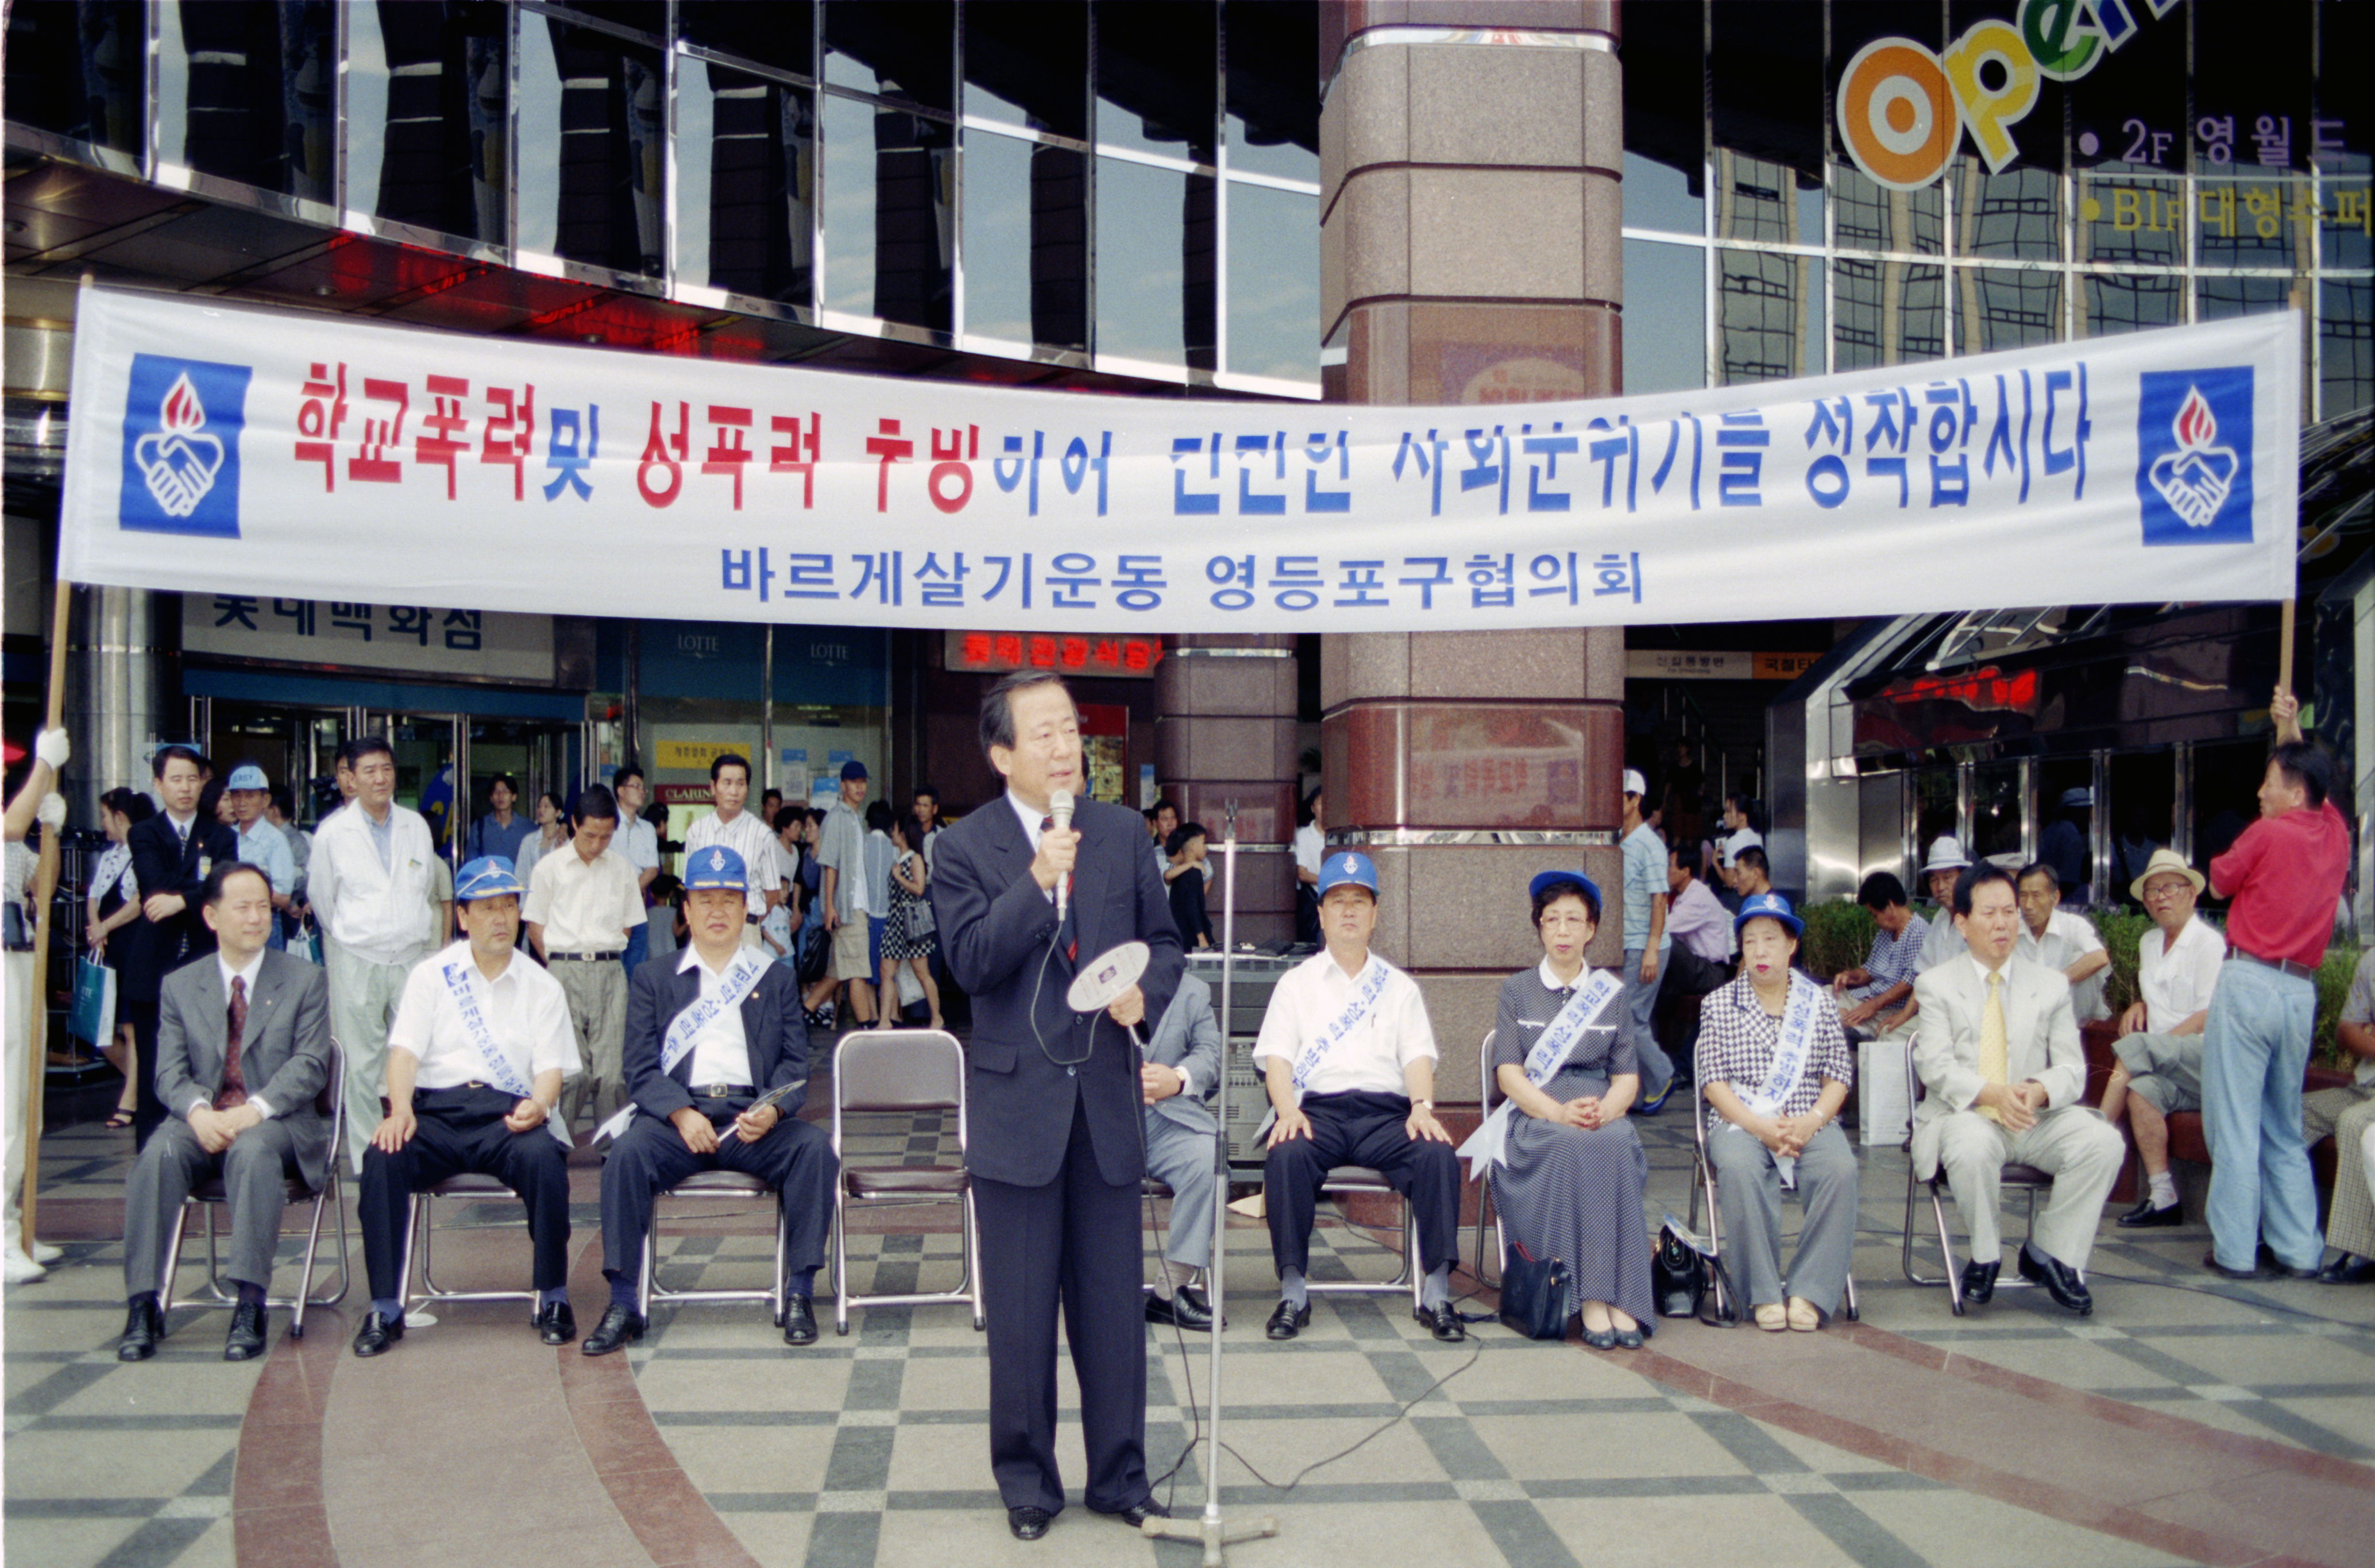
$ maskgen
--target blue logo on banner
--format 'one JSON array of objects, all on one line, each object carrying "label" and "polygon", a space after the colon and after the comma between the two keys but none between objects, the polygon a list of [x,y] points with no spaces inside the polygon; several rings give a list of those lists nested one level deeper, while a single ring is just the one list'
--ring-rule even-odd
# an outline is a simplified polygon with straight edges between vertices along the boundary
[{"label": "blue logo on banner", "polygon": [[2248,366],[2142,374],[2139,411],[2137,490],[2142,506],[2143,541],[2146,546],[2249,543],[2252,537],[2253,370]]},{"label": "blue logo on banner", "polygon": [[244,423],[244,400],[253,368],[136,353],[132,363],[124,415],[120,525],[126,530],[238,538],[239,535],[240,437]]}]

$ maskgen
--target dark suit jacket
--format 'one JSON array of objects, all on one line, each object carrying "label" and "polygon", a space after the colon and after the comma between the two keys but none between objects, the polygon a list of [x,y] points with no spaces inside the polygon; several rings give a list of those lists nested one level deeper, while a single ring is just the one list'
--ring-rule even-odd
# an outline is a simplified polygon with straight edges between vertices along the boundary
[{"label": "dark suit jacket", "polygon": [[186,845],[180,841],[169,818],[161,813],[132,827],[126,840],[142,899],[163,892],[181,893],[186,901],[184,911],[160,924],[143,917],[124,929],[130,938],[119,973],[122,1000],[136,1003],[157,1002],[164,976],[190,960],[215,951],[217,940],[200,913],[200,896],[207,872],[199,869],[238,858],[236,834],[231,828],[210,819],[194,820]]},{"label": "dark suit jacket", "polygon": [[[1058,925],[1053,903],[1028,873],[1034,854],[1013,808],[1000,796],[942,832],[936,849],[930,895],[942,953],[973,1002],[973,1032],[968,1052],[968,1169],[986,1179],[1033,1187],[1053,1181],[1061,1167],[1077,1099],[1082,1096],[1100,1172],[1113,1185],[1138,1182],[1144,1170],[1138,1056],[1128,1033],[1101,1013],[1082,1018],[1065,1004],[1074,968],[1052,947]],[[1146,1031],[1164,1016],[1184,970],[1184,956],[1140,814],[1117,806],[1084,800],[1072,822],[1081,834],[1071,902],[1082,961],[1134,938],[1150,944],[1153,956],[1139,984],[1146,998]],[[1049,1057],[1087,1058],[1073,1073]]]},{"label": "dark suit jacket", "polygon": [[[331,1124],[315,1102],[329,1079],[332,1043],[325,969],[269,949],[264,952],[251,996],[242,1044],[242,1075],[251,1095],[262,1097],[289,1129],[307,1185],[318,1188],[324,1179]],[[228,996],[216,954],[212,950],[167,975],[160,988],[156,1091],[171,1115],[184,1118],[195,1100],[211,1099],[221,1090],[228,1039]]]},{"label": "dark suit jacket", "polygon": [[[693,1053],[688,1053],[672,1075],[661,1072],[663,1041],[669,1022],[699,998],[701,976],[697,966],[679,973],[683,953],[673,953],[641,964],[632,977],[626,1018],[622,1068],[628,1094],[643,1114],[664,1119],[692,1103]],[[806,1101],[809,1046],[798,981],[786,966],[772,964],[739,1007],[755,1082],[763,1092],[787,1084],[797,1086],[777,1105],[786,1120],[797,1115]]]}]

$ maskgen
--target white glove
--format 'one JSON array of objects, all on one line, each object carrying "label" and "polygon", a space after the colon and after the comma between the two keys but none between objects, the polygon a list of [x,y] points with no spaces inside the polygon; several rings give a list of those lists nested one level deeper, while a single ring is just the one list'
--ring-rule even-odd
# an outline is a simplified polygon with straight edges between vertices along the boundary
[{"label": "white glove", "polygon": [[61,795],[53,792],[45,795],[37,809],[37,819],[52,833],[63,830],[67,819],[67,808]]},{"label": "white glove", "polygon": [[71,749],[68,733],[62,728],[52,727],[41,730],[35,739],[34,751],[38,760],[49,765],[53,772],[61,772],[70,759]]}]

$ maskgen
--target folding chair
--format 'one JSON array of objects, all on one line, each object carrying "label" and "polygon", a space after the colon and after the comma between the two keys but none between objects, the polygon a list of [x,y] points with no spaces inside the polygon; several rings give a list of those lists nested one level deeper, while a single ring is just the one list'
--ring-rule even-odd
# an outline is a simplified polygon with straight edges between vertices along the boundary
[{"label": "folding chair", "polygon": [[[727,1170],[697,1171],[675,1186],[656,1195],[640,1271],[638,1311],[648,1321],[654,1302],[676,1303],[768,1302],[774,1325],[782,1326],[785,1312],[783,1209],[780,1195],[756,1175]],[[656,1260],[663,1206],[670,1198],[717,1200],[774,1199],[775,1223],[771,1283],[765,1288],[668,1289],[658,1284]]]},{"label": "folding chair", "polygon": [[[1960,1267],[1956,1267],[1944,1203],[1949,1187],[1943,1165],[1925,1184],[1916,1174],[1911,1154],[1912,1135],[1909,1129],[1905,1145],[1908,1182],[1901,1267],[1905,1280],[1918,1287],[1947,1287],[1954,1316],[1966,1315]],[[1927,1185],[1944,1268],[1943,1279],[1917,1273],[1914,1257],[1914,1227],[1917,1187]],[[2034,1166],[2007,1161],[2001,1172],[2000,1186],[2027,1194],[2027,1233],[2033,1237],[2038,1193],[2051,1192],[2052,1175]],[[1926,1092],[1908,1046],[1908,1106],[1917,1111]],[[2029,1288],[2034,1283],[2014,1272],[1998,1279],[1997,1290]],[[1918,1118],[1909,1118],[1909,1126],[1918,1125]]]},{"label": "folding chair", "polygon": [[[1506,1230],[1494,1197],[1489,1165],[1478,1172],[1479,1192],[1474,1230],[1474,1273],[1479,1281],[1497,1290],[1501,1264],[1507,1254]],[[1479,1046],[1479,1072],[1483,1117],[1489,1119],[1506,1096],[1499,1091],[1495,1074],[1492,1054],[1497,1030],[1487,1030]],[[1487,1209],[1492,1211],[1495,1245],[1489,1254],[1493,1267],[1490,1279],[1486,1273],[1487,1250],[1484,1242]]]},{"label": "folding chair", "polygon": [[[1696,1230],[1702,1194],[1706,1204],[1707,1242],[1716,1262],[1721,1259],[1721,1220],[1717,1178],[1708,1152],[1705,1085],[1695,1079],[1695,1092],[1691,1106],[1697,1173],[1691,1197],[1691,1225]],[[1725,1272],[1719,1267],[1709,1270],[1714,1309],[1718,1317],[1746,1317],[1748,1303],[1727,1303]],[[1851,1268],[1846,1279],[1843,1298],[1843,1316],[1849,1322],[1860,1320],[1860,1307]]]},{"label": "folding chair", "polygon": [[414,1194],[407,1233],[399,1290],[407,1289],[413,1279],[413,1258],[419,1256],[419,1288],[406,1295],[407,1306],[439,1302],[525,1301],[530,1304],[531,1319],[535,1316],[538,1292],[533,1289],[461,1291],[441,1288],[432,1278],[433,1206],[437,1200],[517,1199],[511,1188],[493,1176],[479,1173],[460,1173]]},{"label": "folding chair", "polygon": [[[311,1203],[311,1215],[298,1291],[294,1296],[266,1297],[266,1307],[292,1309],[289,1338],[302,1338],[306,1306],[335,1306],[346,1296],[351,1271],[341,1171],[346,1158],[343,1140],[344,1103],[340,1091],[345,1060],[334,1043],[325,1085],[315,1097],[315,1109],[331,1122],[324,1183],[319,1189],[308,1188],[299,1176],[287,1180],[287,1200],[291,1205]],[[160,1285],[160,1314],[169,1315],[177,1304],[228,1308],[237,1303],[237,1292],[225,1290],[220,1279],[216,1212],[229,1204],[220,1177],[208,1177],[195,1185],[184,1198],[181,1218],[171,1239]],[[206,1216],[208,1299],[177,1303],[174,1288],[189,1217],[195,1208]],[[325,1207],[336,1205],[340,1276],[337,1291],[325,1296],[312,1296],[313,1280]]]},{"label": "folding chair", "polygon": [[[851,1306],[967,1303],[975,1331],[984,1329],[977,1223],[968,1175],[962,1162],[967,1141],[964,1054],[954,1035],[943,1031],[868,1030],[844,1036],[834,1055],[832,1145],[841,1169],[834,1188],[833,1261],[836,1334],[846,1335]],[[848,1280],[846,1212],[850,1203],[956,1202],[960,1207],[963,1275],[956,1290],[939,1292],[854,1294]],[[957,1165],[852,1167],[845,1153],[846,1115],[922,1111],[954,1112],[959,1158]]]}]

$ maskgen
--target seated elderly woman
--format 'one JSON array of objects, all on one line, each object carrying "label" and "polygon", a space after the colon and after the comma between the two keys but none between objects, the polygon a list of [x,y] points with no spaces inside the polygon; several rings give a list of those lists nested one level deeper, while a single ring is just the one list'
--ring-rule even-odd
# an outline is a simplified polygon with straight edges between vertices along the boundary
[{"label": "seated elderly woman", "polygon": [[[1761,1329],[1813,1331],[1837,1307],[1849,1273],[1860,1197],[1856,1157],[1834,1120],[1852,1081],[1852,1060],[1836,1011],[1822,986],[1792,967],[1803,925],[1784,897],[1768,891],[1744,900],[1734,919],[1742,955],[1742,975],[1706,999],[1697,1062],[1707,1116],[1707,1154],[1718,1179],[1723,1252],[1734,1283],[1744,1292]],[[1785,1281],[1778,1266],[1781,1189],[1794,1186],[1805,1211],[1802,1233]]]},{"label": "seated elderly woman", "polygon": [[1560,1258],[1570,1270],[1571,1305],[1582,1314],[1585,1344],[1600,1349],[1640,1347],[1654,1326],[1649,1241],[1643,1210],[1648,1161],[1627,1113],[1638,1094],[1639,1076],[1623,1008],[1623,983],[1615,974],[1587,972],[1583,957],[1601,914],[1599,890],[1579,872],[1547,871],[1531,879],[1532,917],[1545,955],[1538,965],[1507,977],[1501,990],[1494,1047],[1494,1079],[1507,1101],[1463,1150],[1484,1167],[1509,1240],[1535,1259]]}]

